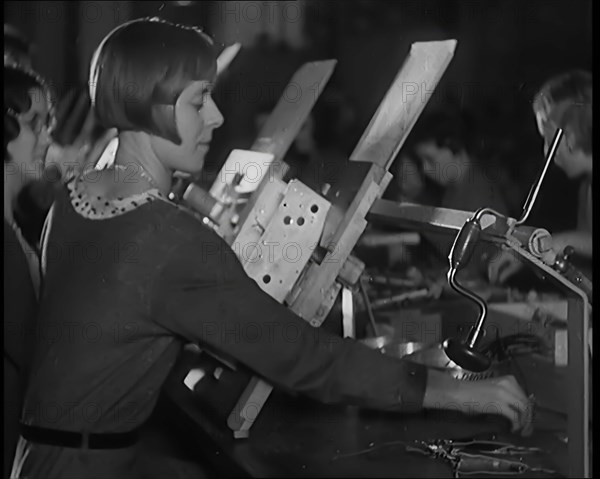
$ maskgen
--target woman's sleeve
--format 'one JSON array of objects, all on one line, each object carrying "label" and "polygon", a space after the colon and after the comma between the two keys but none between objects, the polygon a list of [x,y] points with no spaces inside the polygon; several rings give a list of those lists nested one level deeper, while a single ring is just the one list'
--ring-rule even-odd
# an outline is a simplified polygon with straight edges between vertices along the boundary
[{"label": "woman's sleeve", "polygon": [[308,395],[325,403],[345,402],[375,409],[388,409],[413,412],[422,409],[427,373],[424,366],[386,356],[351,339],[344,339],[318,328],[314,328],[261,290],[254,280],[248,277],[230,247],[216,235],[207,239],[193,239],[173,249],[154,284],[151,301],[152,315],[164,328],[191,341],[207,345],[227,359],[237,360],[274,385]]}]

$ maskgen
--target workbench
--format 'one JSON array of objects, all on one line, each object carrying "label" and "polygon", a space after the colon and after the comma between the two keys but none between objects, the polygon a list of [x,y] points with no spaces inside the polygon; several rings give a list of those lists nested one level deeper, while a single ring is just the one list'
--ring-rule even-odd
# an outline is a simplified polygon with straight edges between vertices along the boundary
[{"label": "workbench", "polygon": [[[466,438],[491,439],[520,445],[544,448],[547,454],[525,458],[529,464],[557,470],[559,477],[566,477],[568,472],[568,455],[564,437],[566,430],[566,416],[546,409],[536,411],[534,435],[524,438],[510,433],[508,421],[499,416],[487,415],[471,417],[452,411],[428,411],[418,414],[406,415],[361,410],[355,407],[323,405],[305,397],[294,397],[276,389],[255,422],[248,439],[234,439],[230,430],[214,416],[183,383],[183,378],[194,365],[197,353],[185,350],[164,389],[180,426],[197,445],[199,458],[210,463],[220,475],[260,477],[452,477],[451,467],[442,460],[407,452],[402,445],[391,445],[358,455],[335,458],[341,455],[353,453],[391,441],[429,440],[439,438],[461,439]],[[548,364],[524,357],[510,364],[509,372],[535,390],[537,397],[559,398],[549,409],[563,408],[559,395],[552,392],[561,389],[561,375],[548,375]],[[454,316],[470,317],[468,302],[453,301],[441,308]],[[540,473],[524,473],[517,477],[551,477]],[[423,309],[424,316],[431,315],[431,304]],[[548,389],[544,394],[539,388]]]}]

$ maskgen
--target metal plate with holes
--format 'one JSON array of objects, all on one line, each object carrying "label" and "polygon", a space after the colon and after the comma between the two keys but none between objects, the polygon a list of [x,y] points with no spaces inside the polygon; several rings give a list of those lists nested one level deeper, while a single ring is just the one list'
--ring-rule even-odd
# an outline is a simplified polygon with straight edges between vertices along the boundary
[{"label": "metal plate with holes", "polygon": [[281,203],[287,187],[286,183],[280,180],[275,179],[264,187],[263,194],[253,209],[252,214],[247,217],[244,223],[240,225],[239,229],[231,246],[243,264],[243,250],[246,245],[258,242],[265,232],[267,225],[269,225],[273,217],[276,213]]},{"label": "metal plate with holes", "polygon": [[247,274],[255,280],[263,290],[279,302],[283,301],[296,282],[304,268],[310,259],[322,233],[330,203],[298,180],[291,180],[288,185],[278,208],[266,227],[265,231],[254,245],[245,245],[246,252],[241,259]]}]

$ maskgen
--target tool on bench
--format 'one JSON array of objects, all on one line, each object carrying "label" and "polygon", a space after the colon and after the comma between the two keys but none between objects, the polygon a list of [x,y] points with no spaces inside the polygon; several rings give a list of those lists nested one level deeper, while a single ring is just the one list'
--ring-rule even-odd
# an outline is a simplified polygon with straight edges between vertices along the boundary
[{"label": "tool on bench", "polygon": [[535,447],[516,446],[509,443],[475,440],[468,441],[440,440],[432,441],[417,441],[406,446],[407,452],[414,452],[427,455],[433,458],[440,458],[450,462],[455,478],[463,475],[488,474],[512,475],[527,472],[537,472],[551,474],[555,474],[555,470],[539,467],[531,466],[523,462],[521,457],[517,460],[504,458],[500,456],[524,456],[544,453],[542,449]]},{"label": "tool on bench", "polygon": [[371,443],[368,448],[354,452],[339,454],[333,457],[332,460],[339,460],[345,458],[371,454],[386,448],[401,446],[409,453],[416,453],[428,456],[435,459],[442,459],[450,463],[455,477],[478,474],[515,475],[531,472],[551,474],[557,474],[553,469],[529,465],[523,461],[523,456],[542,456],[546,452],[538,447],[517,446],[510,443],[488,440],[461,440],[439,439],[427,441],[421,440],[409,442],[400,440],[385,442],[378,444]]}]

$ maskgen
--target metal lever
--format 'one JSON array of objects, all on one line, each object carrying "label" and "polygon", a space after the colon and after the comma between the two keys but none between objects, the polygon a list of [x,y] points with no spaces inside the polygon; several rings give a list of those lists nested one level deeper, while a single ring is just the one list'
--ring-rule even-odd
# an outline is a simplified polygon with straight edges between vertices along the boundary
[{"label": "metal lever", "polygon": [[563,250],[562,254],[557,255],[553,267],[557,271],[574,284],[583,290],[586,294],[589,300],[590,304],[592,304],[593,290],[592,282],[580,271],[574,267],[569,258],[576,252],[572,246],[568,246]]},{"label": "metal lever", "polygon": [[547,155],[544,167],[538,179],[531,188],[523,208],[523,216],[515,223],[515,227],[526,222],[533,208],[542,183],[548,169],[557,151],[563,135],[563,130],[559,127],[555,133],[552,143]]}]

